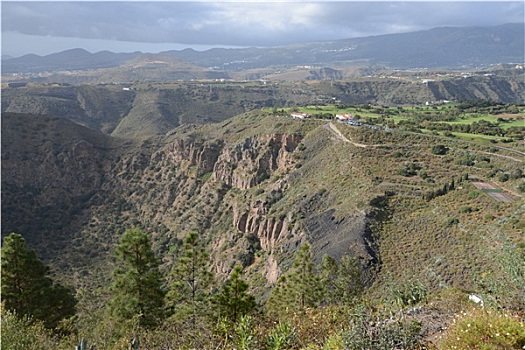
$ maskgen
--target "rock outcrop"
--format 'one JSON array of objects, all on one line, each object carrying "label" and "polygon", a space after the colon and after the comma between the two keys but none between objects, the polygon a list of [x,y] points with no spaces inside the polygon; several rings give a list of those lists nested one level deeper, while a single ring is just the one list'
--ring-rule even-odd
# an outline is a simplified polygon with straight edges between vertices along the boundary
[{"label": "rock outcrop", "polygon": [[232,187],[240,189],[248,189],[259,184],[277,171],[286,171],[292,168],[293,162],[292,154],[300,140],[300,135],[274,134],[272,135],[251,137],[246,139],[242,143],[223,151],[219,157],[214,167],[212,178],[216,181],[221,181]]}]

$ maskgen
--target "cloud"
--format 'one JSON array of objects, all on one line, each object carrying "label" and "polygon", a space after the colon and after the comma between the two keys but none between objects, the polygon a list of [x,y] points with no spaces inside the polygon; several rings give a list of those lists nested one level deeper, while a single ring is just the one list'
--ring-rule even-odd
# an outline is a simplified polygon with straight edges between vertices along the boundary
[{"label": "cloud", "polygon": [[2,6],[2,33],[18,33],[28,36],[57,37],[145,43],[175,43],[188,45],[259,46],[274,46],[298,42],[341,39],[345,38],[421,30],[442,26],[469,26],[494,25],[524,21],[524,5],[522,1],[508,2],[353,2],[296,2],[97,2],[4,2]]}]

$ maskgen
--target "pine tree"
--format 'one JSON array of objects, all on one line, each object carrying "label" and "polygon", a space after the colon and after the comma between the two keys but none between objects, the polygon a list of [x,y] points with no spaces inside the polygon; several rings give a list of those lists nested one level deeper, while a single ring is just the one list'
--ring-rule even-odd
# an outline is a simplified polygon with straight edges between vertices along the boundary
[{"label": "pine tree", "polygon": [[208,268],[208,255],[202,242],[196,232],[190,232],[183,242],[182,248],[177,257],[171,276],[173,282],[167,295],[168,305],[176,316],[181,319],[190,319],[190,323],[195,326],[198,318],[206,313],[209,305],[211,289],[213,277]]},{"label": "pine tree", "polygon": [[73,316],[75,312],[76,300],[70,290],[52,280],[49,276],[49,270],[37,256],[34,250],[28,250],[25,239],[19,234],[12,233],[4,239],[1,251],[1,262],[2,272],[1,279],[2,285],[1,296],[7,310],[15,311],[19,316],[30,316],[34,319],[42,321],[47,328],[55,329],[63,319]]},{"label": "pine tree", "polygon": [[346,304],[354,302],[356,298],[360,296],[363,289],[363,285],[358,264],[356,259],[348,255],[343,257],[339,266],[334,259],[327,255],[325,255],[319,269],[321,284],[323,287],[324,299],[327,304]]},{"label": "pine tree", "polygon": [[151,327],[157,325],[163,316],[164,302],[164,292],[161,287],[162,277],[159,271],[157,258],[152,249],[150,240],[148,235],[139,229],[132,229],[126,231],[121,238],[121,243],[114,249],[114,257],[116,265],[114,272],[114,281],[111,287],[113,296],[108,305],[111,315],[120,321],[129,320],[138,317],[142,326]]},{"label": "pine tree", "polygon": [[326,254],[322,257],[322,263],[318,268],[320,281],[323,288],[323,298],[325,303],[329,304],[333,304],[338,302],[337,297],[337,281],[338,277],[339,267],[337,263],[333,258]]},{"label": "pine tree", "polygon": [[318,277],[314,272],[313,258],[310,245],[306,242],[297,252],[292,268],[281,278],[273,292],[268,302],[268,306],[270,313],[277,314],[282,314],[283,311],[302,312],[308,308],[317,306],[321,302],[322,296],[322,289],[320,281]]},{"label": "pine tree", "polygon": [[243,280],[243,269],[241,265],[236,265],[233,270],[229,279],[222,287],[214,299],[214,302],[217,306],[219,316],[224,317],[231,321],[237,321],[239,317],[243,316],[254,310],[256,306],[255,297],[247,293],[249,287],[248,283]]},{"label": "pine tree", "polygon": [[363,293],[364,286],[357,259],[351,256],[347,255],[342,258],[339,266],[337,282],[336,283],[338,293],[337,298],[343,303],[352,303]]}]

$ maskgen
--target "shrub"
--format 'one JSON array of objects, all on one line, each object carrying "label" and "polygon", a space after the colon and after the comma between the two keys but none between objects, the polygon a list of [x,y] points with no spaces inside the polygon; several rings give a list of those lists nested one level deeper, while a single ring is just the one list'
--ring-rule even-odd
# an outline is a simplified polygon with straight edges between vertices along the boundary
[{"label": "shrub", "polygon": [[237,324],[235,328],[235,335],[234,340],[235,348],[241,350],[246,350],[251,349],[255,341],[253,330],[254,325],[253,324],[253,318],[250,316],[242,316]]},{"label": "shrub", "polygon": [[453,218],[448,218],[445,223],[446,226],[449,227],[454,226],[458,224],[459,224],[459,220],[456,218],[451,217]]},{"label": "shrub", "polygon": [[407,282],[396,287],[394,287],[392,291],[397,303],[400,307],[411,306],[427,300],[427,288],[424,284],[417,280]]},{"label": "shrub", "polygon": [[448,152],[448,148],[443,145],[434,145],[431,150],[432,154],[437,155],[444,155]]},{"label": "shrub", "polygon": [[477,191],[470,191],[468,195],[469,200],[470,199],[473,199],[478,197],[480,193]]},{"label": "shrub", "polygon": [[471,213],[473,210],[473,208],[469,206],[462,206],[459,208],[459,212],[462,213]]},{"label": "shrub", "polygon": [[475,310],[463,313],[456,319],[445,335],[445,339],[439,345],[439,349],[477,349],[481,350],[498,349],[522,349],[525,345],[525,324],[516,317],[490,310]]},{"label": "shrub", "polygon": [[417,163],[407,163],[402,166],[402,167],[398,169],[397,173],[400,175],[408,177],[416,175],[419,170],[421,169],[421,165]]},{"label": "shrub", "polygon": [[372,316],[367,311],[356,315],[352,317],[348,331],[344,332],[342,336],[345,349],[356,350],[368,349],[371,350],[397,349],[418,349],[422,347],[422,342],[420,333],[421,327],[418,322],[411,322],[406,320],[394,318],[376,316]]},{"label": "shrub", "polygon": [[19,318],[15,312],[6,310],[3,304],[0,306],[1,310],[1,344],[3,349],[24,350],[50,349],[52,348],[57,349],[59,347],[51,332],[45,328],[41,322],[34,322],[31,318],[24,316]]},{"label": "shrub", "polygon": [[510,178],[513,179],[519,179],[523,177],[523,171],[519,168],[515,168],[517,169],[513,169],[510,173]]},{"label": "shrub", "polygon": [[505,182],[509,180],[510,177],[509,174],[505,173],[503,173],[498,176],[498,180],[501,182]]},{"label": "shrub", "polygon": [[267,348],[270,350],[278,350],[290,348],[294,342],[295,336],[295,330],[289,323],[285,322],[280,322],[273,330],[270,334],[267,339]]}]

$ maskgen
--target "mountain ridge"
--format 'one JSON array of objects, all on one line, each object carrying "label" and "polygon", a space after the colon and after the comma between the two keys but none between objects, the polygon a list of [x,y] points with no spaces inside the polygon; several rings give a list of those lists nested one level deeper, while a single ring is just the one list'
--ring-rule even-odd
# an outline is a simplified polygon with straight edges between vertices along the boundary
[{"label": "mountain ridge", "polygon": [[[254,48],[213,48],[202,52],[191,49],[164,51],[159,55],[167,55],[205,67],[212,67],[217,70],[235,71],[273,66],[308,64],[327,65],[338,63],[351,64],[356,61],[363,60],[371,64],[403,69],[422,67],[433,68],[469,68],[500,63],[523,63],[524,42],[523,37],[524,23],[513,23],[491,27],[440,27],[422,31],[315,42],[274,47]],[[136,58],[142,52],[126,53],[114,53],[103,51],[91,54],[84,49],[72,49],[46,56],[28,55],[3,61],[3,73],[15,73],[66,70],[76,70],[114,67]],[[70,61],[73,56],[75,62]]]}]

